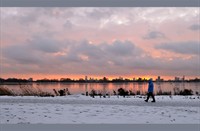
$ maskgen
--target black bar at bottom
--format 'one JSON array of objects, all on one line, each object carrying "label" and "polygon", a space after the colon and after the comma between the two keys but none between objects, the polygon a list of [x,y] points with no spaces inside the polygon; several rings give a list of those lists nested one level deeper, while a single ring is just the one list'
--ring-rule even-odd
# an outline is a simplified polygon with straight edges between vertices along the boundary
[{"label": "black bar at bottom", "polygon": [[195,131],[200,131],[200,125],[198,124],[29,124],[31,125],[25,124],[0,124],[0,131],[59,131],[57,130],[62,131],[134,131],[132,130],[141,131],[147,131],[145,130],[152,131]]}]

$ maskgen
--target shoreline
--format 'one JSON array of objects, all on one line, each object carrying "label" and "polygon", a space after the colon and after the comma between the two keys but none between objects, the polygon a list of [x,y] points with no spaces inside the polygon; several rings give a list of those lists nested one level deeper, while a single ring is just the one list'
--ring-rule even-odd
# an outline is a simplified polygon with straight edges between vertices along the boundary
[{"label": "shoreline", "polygon": [[144,102],[146,96],[142,96],[138,95],[134,96],[129,96],[124,98],[123,96],[112,96],[104,98],[97,97],[93,98],[89,96],[79,95],[69,95],[67,96],[61,96],[49,97],[29,96],[0,96],[0,104],[3,103],[29,103],[36,104],[34,103],[49,104],[75,104],[94,105],[122,105],[126,106],[130,105],[137,106],[162,106],[160,107],[167,106],[178,106],[185,107],[189,106],[194,107],[200,107],[200,97],[195,95],[191,96],[155,96],[156,102],[157,103],[151,103],[151,97],[148,103]]}]

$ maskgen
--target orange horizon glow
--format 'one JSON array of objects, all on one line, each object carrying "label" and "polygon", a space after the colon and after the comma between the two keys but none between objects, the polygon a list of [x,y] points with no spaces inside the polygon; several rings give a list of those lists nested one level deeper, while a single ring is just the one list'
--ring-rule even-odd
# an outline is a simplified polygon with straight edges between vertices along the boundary
[{"label": "orange horizon glow", "polygon": [[[88,79],[92,78],[93,79],[102,79],[104,77],[108,78],[110,80],[121,77],[124,79],[128,79],[132,80],[134,77],[137,81],[138,78],[146,79],[150,79],[151,77],[154,81],[155,80],[159,77],[158,76],[142,75],[144,76],[132,75],[134,76],[126,75],[122,76],[122,75],[117,76],[107,75],[103,76],[103,75],[100,76],[94,75],[44,75],[40,74],[42,75],[37,76],[39,75],[14,75],[14,77],[12,76],[7,76],[3,77],[1,76],[0,78],[6,79],[11,78],[26,79],[33,78],[33,80],[46,79],[56,79],[60,80],[62,78],[68,78],[76,80],[83,78],[81,79],[85,79],[85,76],[87,76]],[[176,77],[182,78],[184,76],[161,76],[160,75],[161,79],[168,80],[172,80]],[[198,78],[197,76],[185,76],[185,79],[191,79]]]}]

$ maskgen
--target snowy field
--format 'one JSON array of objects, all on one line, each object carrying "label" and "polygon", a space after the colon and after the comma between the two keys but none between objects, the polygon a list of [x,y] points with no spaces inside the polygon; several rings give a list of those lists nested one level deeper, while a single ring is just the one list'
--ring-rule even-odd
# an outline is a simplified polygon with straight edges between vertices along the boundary
[{"label": "snowy field", "polygon": [[23,96],[25,97],[18,96],[14,97],[8,96],[0,96],[0,123],[12,124],[25,123],[44,123],[53,124],[51,123],[59,124],[63,123],[72,124],[84,124],[111,123],[118,124],[116,123],[137,124],[146,124],[144,123],[155,124],[200,124],[200,101],[199,96],[171,96],[173,97],[165,96],[156,96],[156,103],[151,103],[151,98],[148,103],[144,102],[145,97],[134,96],[127,98],[119,97],[115,96],[111,96],[111,98],[101,98],[97,97],[93,98],[85,96],[79,95],[70,95],[72,96],[58,97],[41,97]]}]

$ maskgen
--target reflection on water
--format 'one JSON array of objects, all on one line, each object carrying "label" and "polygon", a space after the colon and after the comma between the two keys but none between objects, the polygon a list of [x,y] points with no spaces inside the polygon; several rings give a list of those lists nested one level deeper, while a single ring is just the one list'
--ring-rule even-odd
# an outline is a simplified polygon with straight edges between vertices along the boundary
[{"label": "reflection on water", "polygon": [[[93,89],[97,91],[102,93],[102,95],[109,94],[113,94],[113,91],[117,91],[119,88],[123,88],[136,94],[138,94],[138,92],[141,94],[146,94],[148,86],[148,83],[146,82],[129,82],[125,83],[43,83],[37,84],[39,83],[34,83],[24,86],[30,86],[33,88],[39,88],[44,91],[48,91],[53,93],[53,89],[57,89],[56,90],[60,89],[64,89],[68,88],[71,94],[80,94],[84,93],[89,92]],[[190,82],[154,82],[154,92],[156,93],[161,91],[164,92],[172,92],[173,95],[175,92],[179,92],[180,90],[189,89],[193,90],[194,95],[196,92],[200,93],[200,83]],[[2,85],[0,86],[7,87],[17,92],[21,91],[20,90],[20,85],[14,84],[16,85]]]}]

